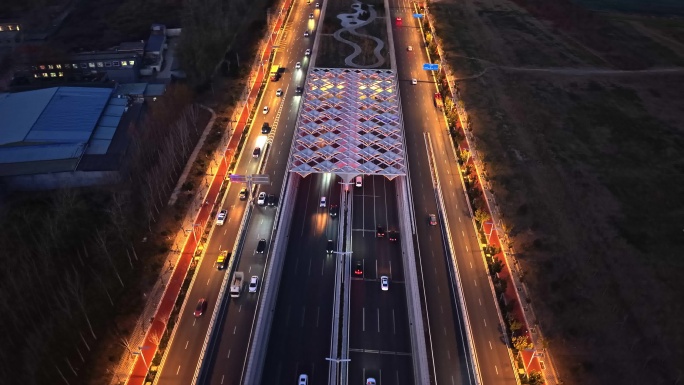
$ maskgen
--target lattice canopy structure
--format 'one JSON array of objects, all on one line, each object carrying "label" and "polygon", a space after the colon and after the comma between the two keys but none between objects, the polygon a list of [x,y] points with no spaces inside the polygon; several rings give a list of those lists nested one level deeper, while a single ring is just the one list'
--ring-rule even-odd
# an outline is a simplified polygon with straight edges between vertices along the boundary
[{"label": "lattice canopy structure", "polygon": [[390,70],[339,69],[314,68],[309,74],[295,134],[290,171],[304,176],[314,173],[334,173],[340,175],[383,175],[391,179],[397,176],[405,175],[405,158],[402,126],[397,95],[398,89],[395,72]]}]

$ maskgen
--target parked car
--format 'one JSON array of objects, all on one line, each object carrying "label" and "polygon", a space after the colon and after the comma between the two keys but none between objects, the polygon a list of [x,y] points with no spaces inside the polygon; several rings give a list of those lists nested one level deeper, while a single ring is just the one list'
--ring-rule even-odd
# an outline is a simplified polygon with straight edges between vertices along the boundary
[{"label": "parked car", "polygon": [[221,210],[217,215],[216,221],[216,225],[219,226],[225,225],[224,224],[227,217],[227,210]]},{"label": "parked car", "polygon": [[194,314],[195,317],[199,317],[203,315],[206,310],[207,306],[207,302],[205,298],[201,298],[198,302],[195,309]]},{"label": "parked car", "polygon": [[257,276],[253,276],[250,278],[250,282],[248,287],[248,291],[251,293],[256,293],[257,291],[258,285],[258,281],[259,277]]},{"label": "parked car", "polygon": [[256,253],[264,253],[266,246],[266,240],[262,238],[262,239],[259,240],[256,250]]},{"label": "parked car", "polygon": [[257,203],[258,205],[262,206],[266,204],[266,193],[264,192],[260,192],[258,196]]}]

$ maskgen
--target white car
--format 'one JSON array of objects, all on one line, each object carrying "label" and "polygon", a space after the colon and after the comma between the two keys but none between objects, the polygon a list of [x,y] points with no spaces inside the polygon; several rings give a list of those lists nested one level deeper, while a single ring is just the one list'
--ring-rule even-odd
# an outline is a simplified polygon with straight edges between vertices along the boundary
[{"label": "white car", "polygon": [[412,46],[408,45],[410,46],[407,46],[407,51],[413,51],[413,50]]},{"label": "white car", "polygon": [[301,67],[301,62],[296,62],[295,68],[298,69],[302,68]]},{"label": "white car", "polygon": [[386,291],[388,290],[388,286],[389,282],[388,276],[381,276],[381,289],[382,291]]},{"label": "white car", "polygon": [[304,37],[309,37],[310,34],[308,30],[307,29],[304,33]]},{"label": "white car", "polygon": [[366,383],[366,385],[376,385],[376,382],[374,378],[367,378]]},{"label": "white car", "polygon": [[226,217],[227,217],[227,210],[221,210],[218,214],[217,216],[216,223],[217,226],[221,226],[224,225]]},{"label": "white car", "polygon": [[326,197],[321,197],[320,201],[320,205],[318,205],[322,208],[325,208],[326,206],[326,201],[327,201]]},{"label": "white car", "polygon": [[320,8],[320,4],[319,3],[315,3],[315,8]]},{"label": "white car", "polygon": [[314,19],[314,14],[312,13],[309,14],[309,19]]},{"label": "white car", "polygon": [[415,78],[414,77],[411,81],[412,85],[417,85],[417,79]]},{"label": "white car", "polygon": [[298,381],[298,385],[308,385],[308,376],[305,374],[301,374],[299,377]]},{"label": "white car", "polygon": [[356,176],[355,181],[355,186],[358,187],[362,187],[362,176]]},{"label": "white car", "polygon": [[310,56],[311,52],[311,51],[310,49],[306,49],[305,52],[305,56]]},{"label": "white car", "polygon": [[269,108],[268,106],[264,106],[263,110],[263,114],[267,114],[269,112]]},{"label": "white car", "polygon": [[252,276],[250,280],[249,287],[249,292],[251,293],[255,293],[257,292],[258,284],[258,276]]},{"label": "white car", "polygon": [[282,89],[280,87],[278,90],[277,88],[276,95],[277,97],[281,97],[283,93]]},{"label": "white car", "polygon": [[265,205],[266,201],[266,193],[264,192],[260,192],[258,196],[257,203],[257,204],[261,206]]}]

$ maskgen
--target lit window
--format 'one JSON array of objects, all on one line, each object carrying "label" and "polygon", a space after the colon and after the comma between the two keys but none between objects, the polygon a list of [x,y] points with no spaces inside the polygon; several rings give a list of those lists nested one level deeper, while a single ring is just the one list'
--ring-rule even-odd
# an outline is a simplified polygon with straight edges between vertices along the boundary
[{"label": "lit window", "polygon": [[135,61],[134,60],[130,60],[129,63],[130,66],[134,66],[135,65]]},{"label": "lit window", "polygon": [[41,70],[45,70],[46,69],[45,65],[40,65],[39,68]]},{"label": "lit window", "polygon": [[42,76],[43,78],[47,78],[48,76],[48,74],[44,72],[43,71]]},{"label": "lit window", "polygon": [[89,62],[88,65],[89,68],[95,68],[95,63],[93,62]]},{"label": "lit window", "polygon": [[98,68],[102,68],[104,67],[104,63],[102,62],[97,62],[97,66]]},{"label": "lit window", "polygon": [[4,30],[2,26],[0,26],[0,32],[4,31]]},{"label": "lit window", "polygon": [[50,77],[57,77],[57,74],[55,72],[51,72],[50,75]]},{"label": "lit window", "polygon": [[72,68],[76,69],[77,67],[78,69],[78,64],[72,64]]},{"label": "lit window", "polygon": [[47,66],[49,70],[55,69],[54,68],[54,66],[53,65],[49,65]]},{"label": "lit window", "polygon": [[34,78],[38,78],[41,76],[38,74],[34,74]]},{"label": "lit window", "polygon": [[125,67],[126,65],[127,67],[127,62],[125,61],[121,61],[121,65]]},{"label": "lit window", "polygon": [[56,69],[62,69],[62,68],[61,64],[57,64],[55,65]]}]

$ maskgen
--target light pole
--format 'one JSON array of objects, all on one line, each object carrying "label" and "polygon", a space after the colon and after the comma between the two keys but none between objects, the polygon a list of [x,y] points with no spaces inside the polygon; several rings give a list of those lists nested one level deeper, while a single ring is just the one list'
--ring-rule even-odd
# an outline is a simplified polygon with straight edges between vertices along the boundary
[{"label": "light pole", "polygon": [[352,360],[348,359],[344,359],[334,358],[326,357],[328,358],[324,358],[328,361],[339,363],[345,362],[349,362]]},{"label": "light pole", "polygon": [[149,370],[149,367],[146,361],[142,350],[147,349],[150,347],[148,346],[139,346],[138,349],[138,351],[132,353],[135,355],[139,355],[141,357],[146,368],[147,369]]}]

